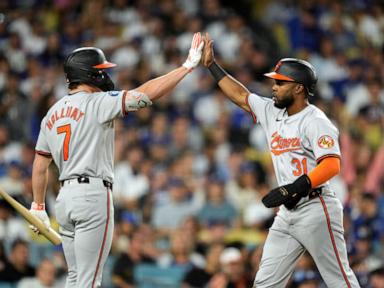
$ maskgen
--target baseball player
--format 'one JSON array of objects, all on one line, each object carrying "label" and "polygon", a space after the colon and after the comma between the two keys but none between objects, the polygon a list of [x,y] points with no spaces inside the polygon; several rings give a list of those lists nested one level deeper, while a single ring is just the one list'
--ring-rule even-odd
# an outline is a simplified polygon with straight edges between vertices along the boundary
[{"label": "baseball player", "polygon": [[48,167],[53,159],[59,170],[61,187],[55,206],[57,220],[60,226],[63,248],[68,267],[67,287],[100,287],[103,267],[111,247],[114,224],[112,197],[114,146],[114,119],[148,106],[156,99],[168,93],[199,64],[204,43],[200,33],[194,33],[188,58],[182,66],[161,77],[153,79],[130,91],[114,91],[114,84],[105,70],[117,65],[107,61],[102,50],[92,47],[85,47],[74,50],[65,60],[64,69],[68,83],[69,93],[52,106],[41,123],[40,133],[38,138],[32,176],[33,200],[30,211],[49,226],[49,219],[45,210],[45,196],[48,177]]},{"label": "baseball player", "polygon": [[349,266],[343,232],[343,207],[329,186],[328,180],[340,172],[340,151],[338,141],[338,131],[322,111],[308,103],[308,97],[313,96],[317,79],[315,71],[311,64],[302,60],[291,58],[286,58],[279,61],[273,72],[264,75],[275,80],[272,90],[272,99],[261,97],[251,92],[219,66],[215,61],[213,53],[213,42],[207,33],[202,62],[209,70],[226,96],[240,107],[251,114],[255,122],[259,123],[266,134],[279,187],[272,190],[262,200],[266,207],[280,207],[265,243],[261,263],[254,284],[256,288],[285,287],[294,269],[296,260],[307,250],[314,260],[324,281],[328,287],[360,287],[354,274]]}]

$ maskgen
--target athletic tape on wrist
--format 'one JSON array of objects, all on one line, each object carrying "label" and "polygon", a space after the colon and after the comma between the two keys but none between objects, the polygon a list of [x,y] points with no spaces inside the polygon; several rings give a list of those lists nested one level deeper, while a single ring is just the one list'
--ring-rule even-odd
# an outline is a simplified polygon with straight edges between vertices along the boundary
[{"label": "athletic tape on wrist", "polygon": [[35,202],[32,202],[31,208],[34,210],[38,210],[42,211],[40,210],[45,210],[45,204],[39,204]]},{"label": "athletic tape on wrist", "polygon": [[217,83],[223,78],[226,76],[227,76],[227,72],[219,65],[214,61],[208,68],[212,75],[216,81]]}]

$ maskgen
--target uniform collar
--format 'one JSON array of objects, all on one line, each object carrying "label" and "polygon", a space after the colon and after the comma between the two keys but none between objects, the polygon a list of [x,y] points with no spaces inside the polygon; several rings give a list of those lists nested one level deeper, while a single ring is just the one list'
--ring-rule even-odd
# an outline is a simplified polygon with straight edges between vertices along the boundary
[{"label": "uniform collar", "polygon": [[298,112],[290,116],[288,116],[286,109],[284,109],[282,114],[278,116],[280,120],[281,117],[284,121],[289,122],[291,122],[296,120],[300,118],[304,115],[310,111],[310,109],[311,105],[309,103],[309,105],[305,107],[305,108]]}]

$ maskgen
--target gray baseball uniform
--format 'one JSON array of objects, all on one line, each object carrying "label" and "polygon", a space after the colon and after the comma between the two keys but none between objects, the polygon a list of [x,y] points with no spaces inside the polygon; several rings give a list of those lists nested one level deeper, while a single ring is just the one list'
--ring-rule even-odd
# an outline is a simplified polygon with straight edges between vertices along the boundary
[{"label": "gray baseball uniform", "polygon": [[[328,287],[360,287],[354,274],[349,266],[343,232],[343,207],[330,188],[328,182],[321,185],[321,195],[312,199],[304,197],[292,211],[281,206],[270,229],[264,248],[260,267],[255,280],[255,287],[260,288],[275,287],[285,287],[294,269],[296,260],[307,250],[311,255]],[[272,100],[251,93],[248,98],[248,102],[255,120],[261,125],[267,136],[277,181],[279,186],[292,183],[300,176],[309,172],[315,168],[317,163],[329,156],[340,157],[340,151],[338,141],[338,131],[322,111],[311,104],[298,113],[288,116],[286,110],[276,108]]]},{"label": "gray baseball uniform", "polygon": [[64,97],[51,107],[41,124],[41,129],[36,147],[37,153],[51,156],[58,167],[60,175],[59,179],[62,185],[56,203],[56,215],[60,228],[60,232],[63,237],[63,248],[68,267],[68,275],[66,287],[100,287],[103,267],[111,247],[114,224],[112,194],[114,147],[114,128],[113,119],[126,114],[125,99],[128,91],[109,91],[111,92],[90,93],[80,92]]}]

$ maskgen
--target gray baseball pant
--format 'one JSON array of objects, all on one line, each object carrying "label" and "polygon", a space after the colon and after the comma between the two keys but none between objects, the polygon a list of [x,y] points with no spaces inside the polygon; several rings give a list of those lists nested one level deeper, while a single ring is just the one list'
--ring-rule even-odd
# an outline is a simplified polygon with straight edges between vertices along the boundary
[{"label": "gray baseball pant", "polygon": [[68,267],[68,274],[65,288],[88,288],[101,287],[102,271],[111,247],[114,225],[114,213],[112,197],[112,191],[108,188],[104,186],[102,179],[96,178],[90,178],[89,183],[79,183],[76,179],[66,180],[63,185],[56,200],[56,217],[60,227],[60,233],[63,239],[62,243],[65,257]]},{"label": "gray baseball pant", "polygon": [[294,210],[288,210],[284,207],[281,207],[268,234],[265,244],[259,270],[256,275],[254,287],[261,288],[272,288],[286,287],[295,267],[295,264],[299,257],[307,250],[313,258],[320,273],[327,286],[331,288],[356,288],[360,286],[353,272],[349,266],[344,236],[343,223],[343,209],[339,200],[334,195],[324,195],[311,200],[304,203]]}]

